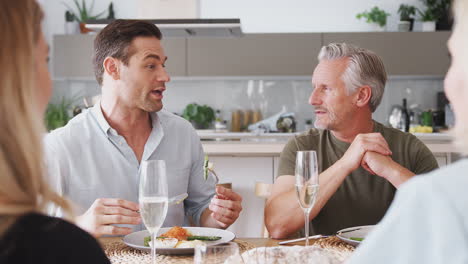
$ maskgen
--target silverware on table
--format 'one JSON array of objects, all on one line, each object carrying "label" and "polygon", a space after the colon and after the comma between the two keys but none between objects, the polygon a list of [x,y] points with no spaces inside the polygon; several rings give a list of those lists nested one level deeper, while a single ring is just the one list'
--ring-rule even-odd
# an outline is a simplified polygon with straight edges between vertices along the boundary
[{"label": "silverware on table", "polygon": [[[298,242],[306,240],[305,236],[304,238],[293,239],[293,240],[282,241],[277,244],[282,245],[290,243]],[[361,227],[357,228],[335,233],[337,234],[337,235],[350,232],[356,231],[362,229]],[[315,235],[313,236],[309,236],[309,239],[313,239],[324,238],[331,236],[329,235]]]},{"label": "silverware on table", "polygon": [[341,231],[337,232],[337,234],[339,234],[351,232],[356,231],[362,229],[362,227],[358,227],[360,228],[349,229],[351,230]]},{"label": "silverware on table", "polygon": [[[293,239],[293,240],[282,241],[277,244],[281,245],[291,243],[298,242],[306,240],[305,236],[304,238]],[[312,236],[309,236],[309,239],[315,239],[329,237],[328,235],[316,235]]]}]

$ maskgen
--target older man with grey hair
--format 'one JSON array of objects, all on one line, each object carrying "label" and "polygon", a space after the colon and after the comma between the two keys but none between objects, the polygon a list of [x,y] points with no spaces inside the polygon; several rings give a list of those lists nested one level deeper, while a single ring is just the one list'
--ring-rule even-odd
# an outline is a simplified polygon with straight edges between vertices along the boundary
[{"label": "older man with grey hair", "polygon": [[272,238],[284,238],[299,234],[304,235],[303,229],[305,221],[302,210],[296,198],[294,177],[296,153],[299,150],[313,150],[317,151],[319,174],[319,190],[316,197],[316,201],[309,215],[311,234],[332,234],[343,228],[364,225],[372,225],[378,223],[390,205],[398,187],[407,180],[417,174],[428,172],[438,167],[435,158],[428,148],[413,135],[391,128],[386,127],[372,119],[372,114],[381,102],[387,78],[383,62],[374,52],[345,43],[332,43],[322,48],[318,57],[319,63],[313,72],[312,82],[313,90],[308,101],[315,110],[315,128],[308,131],[294,138],[287,143],[281,154],[277,177],[265,209],[265,222]]}]

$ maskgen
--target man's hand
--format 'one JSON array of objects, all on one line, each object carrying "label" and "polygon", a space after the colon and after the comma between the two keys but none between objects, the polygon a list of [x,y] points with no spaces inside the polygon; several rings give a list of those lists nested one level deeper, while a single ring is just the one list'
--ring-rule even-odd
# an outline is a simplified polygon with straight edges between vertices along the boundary
[{"label": "man's hand", "polygon": [[96,237],[99,237],[103,235],[125,235],[132,232],[132,228],[114,226],[114,224],[130,224],[135,225],[140,224],[141,220],[140,214],[137,212],[139,208],[138,204],[121,199],[105,198],[97,199],[84,214],[76,218],[76,222],[78,226],[87,231]]},{"label": "man's hand", "polygon": [[348,174],[357,169],[361,164],[362,159],[366,152],[370,151],[379,153],[383,155],[391,155],[392,153],[386,141],[380,133],[369,133],[367,134],[361,134],[357,135],[353,141],[348,149],[340,160],[339,160],[343,167],[347,170]]},{"label": "man's hand", "polygon": [[391,156],[382,155],[375,152],[370,151],[366,152],[361,162],[361,166],[368,171],[373,174],[377,175],[386,179],[393,184],[397,188],[403,183],[415,174],[403,167],[399,164],[392,160]]},{"label": "man's hand", "polygon": [[238,194],[231,190],[217,185],[216,190],[216,195],[211,201],[209,208],[211,211],[211,217],[217,224],[223,228],[227,228],[236,221],[242,209],[242,197]]}]

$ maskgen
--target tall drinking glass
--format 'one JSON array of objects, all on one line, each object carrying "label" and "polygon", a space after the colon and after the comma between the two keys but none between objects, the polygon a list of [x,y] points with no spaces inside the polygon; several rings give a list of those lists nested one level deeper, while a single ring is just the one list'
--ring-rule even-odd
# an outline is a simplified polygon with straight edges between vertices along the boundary
[{"label": "tall drinking glass", "polygon": [[295,178],[296,182],[295,184],[297,197],[298,201],[304,212],[305,218],[305,228],[306,246],[310,245],[309,244],[309,218],[310,212],[313,207],[315,203],[317,193],[319,188],[318,169],[317,156],[315,151],[297,151],[296,159],[295,174]]},{"label": "tall drinking glass", "polygon": [[139,190],[139,201],[141,216],[145,225],[151,236],[151,251],[153,264],[156,263],[156,252],[155,243],[158,231],[164,222],[168,208],[168,190],[166,174],[166,165],[164,160],[150,160],[146,161],[142,161],[140,166],[139,175],[140,179]]}]

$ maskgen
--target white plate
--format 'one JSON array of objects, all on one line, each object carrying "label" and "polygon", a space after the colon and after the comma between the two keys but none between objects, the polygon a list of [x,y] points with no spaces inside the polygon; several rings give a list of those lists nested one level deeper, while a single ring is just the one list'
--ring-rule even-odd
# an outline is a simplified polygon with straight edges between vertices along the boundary
[{"label": "white plate", "polygon": [[[350,239],[351,237],[356,238],[364,238],[368,235],[367,234],[371,232],[374,226],[375,225],[370,225],[366,226],[359,226],[347,228],[338,231],[337,233],[337,237],[341,239],[343,241],[354,246],[357,246],[362,242],[354,240]],[[340,233],[345,231],[354,230],[352,229],[357,229],[357,230],[349,232],[344,233]]]},{"label": "white plate", "polygon": [[[222,239],[215,241],[207,241],[206,244],[211,245],[226,243],[231,241],[235,239],[235,235],[231,232],[226,230],[212,228],[196,227],[183,227],[186,229],[193,235],[206,236],[218,236]],[[124,243],[129,246],[143,251],[150,252],[151,248],[144,245],[144,238],[150,235],[147,230],[143,230],[126,235],[123,239]],[[157,254],[174,255],[193,254],[194,250],[193,248],[156,248]],[[158,233],[158,235],[162,234],[168,231],[171,228],[161,228]]]}]

